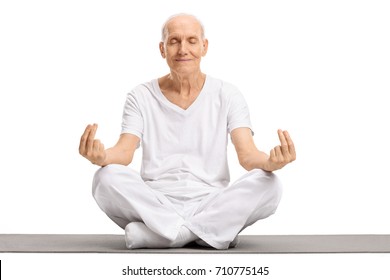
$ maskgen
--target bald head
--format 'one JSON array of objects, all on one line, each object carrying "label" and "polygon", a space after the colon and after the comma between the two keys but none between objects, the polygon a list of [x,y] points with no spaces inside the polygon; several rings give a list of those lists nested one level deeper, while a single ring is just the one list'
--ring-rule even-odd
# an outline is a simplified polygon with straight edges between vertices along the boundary
[{"label": "bald head", "polygon": [[176,14],[169,17],[163,25],[162,30],[162,34],[161,41],[164,42],[168,36],[169,30],[169,25],[172,24],[176,24],[181,21],[192,21],[195,23],[194,24],[198,25],[201,33],[201,38],[205,40],[205,36],[204,27],[200,20],[193,15],[189,14],[181,13],[180,14]]}]

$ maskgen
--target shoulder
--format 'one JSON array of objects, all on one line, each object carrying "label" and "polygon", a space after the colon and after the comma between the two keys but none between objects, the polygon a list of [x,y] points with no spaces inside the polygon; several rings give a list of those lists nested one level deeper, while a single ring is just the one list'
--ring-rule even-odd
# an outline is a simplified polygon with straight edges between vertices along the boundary
[{"label": "shoulder", "polygon": [[156,80],[153,80],[139,84],[132,89],[127,95],[132,97],[135,98],[142,98],[149,95],[149,94],[154,92],[155,90],[155,86]]},{"label": "shoulder", "polygon": [[151,101],[151,100],[155,94],[155,80],[151,80],[151,81],[136,85],[132,90],[128,92],[126,96],[125,109],[128,108],[134,108],[141,109],[145,107],[152,102]]},{"label": "shoulder", "polygon": [[236,105],[241,104],[246,102],[244,97],[243,95],[237,86],[230,82],[221,79],[210,77],[209,78],[208,76],[211,87],[216,94],[218,94],[220,100],[221,100],[230,107],[231,106],[235,107]]},{"label": "shoulder", "polygon": [[215,78],[211,76],[207,76],[208,81],[210,88],[211,88],[222,96],[228,99],[233,98],[237,96],[241,96],[241,93],[237,86],[225,80],[217,78]]}]

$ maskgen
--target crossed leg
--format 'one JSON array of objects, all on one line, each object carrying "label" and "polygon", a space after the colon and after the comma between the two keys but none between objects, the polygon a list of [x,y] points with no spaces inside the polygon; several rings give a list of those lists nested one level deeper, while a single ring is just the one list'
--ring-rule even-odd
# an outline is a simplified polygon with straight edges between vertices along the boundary
[{"label": "crossed leg", "polygon": [[226,249],[236,237],[241,230],[259,220],[267,217],[275,212],[281,197],[281,185],[275,174],[258,170],[253,170],[249,172],[228,187],[214,192],[204,199],[190,217],[184,218],[176,212],[175,208],[165,195],[149,187],[142,179],[138,173],[123,165],[109,165],[96,171],[93,183],[93,195],[99,206],[111,219],[121,227],[125,229],[127,247],[132,248],[147,247],[151,248],[180,247],[199,238],[209,245],[218,249]]}]

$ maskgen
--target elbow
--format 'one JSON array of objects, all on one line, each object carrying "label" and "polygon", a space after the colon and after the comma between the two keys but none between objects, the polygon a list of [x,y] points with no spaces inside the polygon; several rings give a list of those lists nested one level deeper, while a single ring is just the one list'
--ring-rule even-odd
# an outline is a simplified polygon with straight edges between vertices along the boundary
[{"label": "elbow", "polygon": [[254,168],[249,159],[247,158],[249,157],[239,157],[239,163],[245,170],[250,171]]},{"label": "elbow", "polygon": [[121,164],[126,165],[124,166],[128,166],[130,163],[131,165],[131,163],[133,159],[133,154],[126,154],[122,160]]}]

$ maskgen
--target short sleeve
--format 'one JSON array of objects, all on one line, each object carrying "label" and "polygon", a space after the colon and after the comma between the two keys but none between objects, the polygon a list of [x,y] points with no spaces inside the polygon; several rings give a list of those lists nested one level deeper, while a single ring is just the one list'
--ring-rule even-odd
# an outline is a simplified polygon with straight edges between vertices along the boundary
[{"label": "short sleeve", "polygon": [[232,92],[228,110],[228,132],[231,133],[235,128],[244,127],[250,128],[253,135],[252,125],[251,125],[249,109],[247,104],[242,94],[241,94],[237,89]]},{"label": "short sleeve", "polygon": [[130,133],[135,135],[141,139],[142,139],[143,131],[143,119],[141,111],[139,105],[137,101],[135,91],[131,91],[127,96],[123,111],[122,122],[122,134],[125,133]]}]

